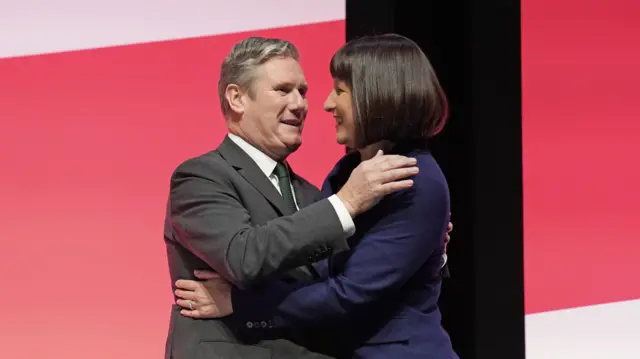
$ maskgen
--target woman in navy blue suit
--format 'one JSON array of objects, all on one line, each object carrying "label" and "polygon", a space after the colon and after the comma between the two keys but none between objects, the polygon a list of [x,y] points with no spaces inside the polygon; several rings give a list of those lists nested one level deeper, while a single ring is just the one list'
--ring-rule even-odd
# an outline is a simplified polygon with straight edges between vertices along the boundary
[{"label": "woman in navy blue suit", "polygon": [[419,173],[413,177],[413,187],[386,196],[371,210],[355,218],[356,233],[349,241],[352,250],[337,254],[315,266],[320,276],[313,282],[290,284],[275,278],[253,288],[240,290],[225,284],[221,278],[209,279],[217,283],[208,286],[210,302],[194,304],[211,308],[209,317],[219,317],[234,313],[233,317],[243,322],[261,323],[269,329],[294,328],[303,332],[321,332],[334,343],[326,348],[332,356],[350,358],[418,358],[451,359],[458,358],[452,348],[449,337],[441,325],[441,318],[437,303],[442,283],[441,271],[449,213],[449,191],[445,177],[428,149],[427,142],[443,128],[447,115],[447,101],[428,59],[413,41],[398,35],[380,35],[353,40],[345,45],[332,57],[330,68],[335,85],[325,103],[325,110],[333,114],[336,121],[336,138],[339,143],[358,150],[348,154],[338,162],[323,184],[322,193],[327,196],[337,193],[359,163],[380,153],[396,153],[416,158]]}]

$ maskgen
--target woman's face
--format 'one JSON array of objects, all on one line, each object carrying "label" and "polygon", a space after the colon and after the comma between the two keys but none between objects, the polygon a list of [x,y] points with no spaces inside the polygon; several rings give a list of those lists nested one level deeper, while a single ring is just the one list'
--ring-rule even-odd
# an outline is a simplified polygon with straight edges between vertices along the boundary
[{"label": "woman's face", "polygon": [[355,148],[356,138],[356,128],[353,113],[351,89],[342,81],[334,80],[334,88],[330,93],[324,104],[325,111],[332,113],[336,122],[336,139],[339,144],[349,146],[347,147]]}]

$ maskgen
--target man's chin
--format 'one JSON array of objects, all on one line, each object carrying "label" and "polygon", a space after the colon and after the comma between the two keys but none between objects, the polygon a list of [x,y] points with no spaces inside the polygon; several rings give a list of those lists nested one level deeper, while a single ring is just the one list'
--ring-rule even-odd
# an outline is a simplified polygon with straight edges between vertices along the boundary
[{"label": "man's chin", "polygon": [[287,148],[290,152],[294,152],[295,151],[301,146],[302,142],[301,139],[300,141],[290,142],[289,142],[285,144]]},{"label": "man's chin", "polygon": [[302,144],[302,140],[301,136],[297,135],[298,136],[284,136],[280,137],[280,142],[289,153],[287,154],[290,154],[297,150],[301,145]]}]

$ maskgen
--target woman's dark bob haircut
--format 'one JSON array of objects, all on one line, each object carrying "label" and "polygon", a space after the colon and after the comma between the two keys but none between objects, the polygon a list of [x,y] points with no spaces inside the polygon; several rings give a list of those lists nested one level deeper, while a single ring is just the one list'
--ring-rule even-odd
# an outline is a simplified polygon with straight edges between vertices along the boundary
[{"label": "woman's dark bob haircut", "polygon": [[360,148],[384,140],[399,144],[408,141],[423,141],[442,131],[448,115],[448,107],[447,100],[429,60],[417,44],[408,38],[395,34],[386,34],[358,38],[347,43],[336,52],[330,61],[330,72],[335,81],[344,81],[352,91],[352,100],[357,134],[356,145]]}]

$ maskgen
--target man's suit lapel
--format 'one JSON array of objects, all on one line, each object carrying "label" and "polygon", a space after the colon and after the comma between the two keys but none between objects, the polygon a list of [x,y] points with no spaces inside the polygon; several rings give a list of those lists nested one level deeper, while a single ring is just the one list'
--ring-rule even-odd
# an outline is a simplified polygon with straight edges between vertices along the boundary
[{"label": "man's suit lapel", "polygon": [[[298,206],[301,209],[314,203],[320,199],[318,190],[314,187],[305,181],[290,168],[289,170],[292,186],[293,186]],[[299,267],[287,273],[292,277],[299,281],[309,280],[311,278],[318,278],[318,271],[314,268],[317,263],[315,263],[305,266]]]},{"label": "man's suit lapel", "polygon": [[283,198],[274,186],[257,165],[249,156],[228,137],[225,138],[218,148],[218,151],[225,160],[231,165],[238,170],[238,173],[257,189],[282,215],[286,215],[293,214],[287,207]]},{"label": "man's suit lapel", "polygon": [[[218,148],[220,155],[231,165],[238,170],[238,173],[257,189],[282,215],[288,215],[292,214],[285,202],[282,196],[268,178],[264,174],[253,160],[239,147],[228,137],[225,138]],[[290,170],[292,184],[294,189],[298,206],[302,208],[314,202],[317,193],[311,189],[307,189],[300,178]],[[287,273],[288,276],[299,281],[308,280],[317,276],[317,272],[309,266],[303,266],[292,270]]]}]

